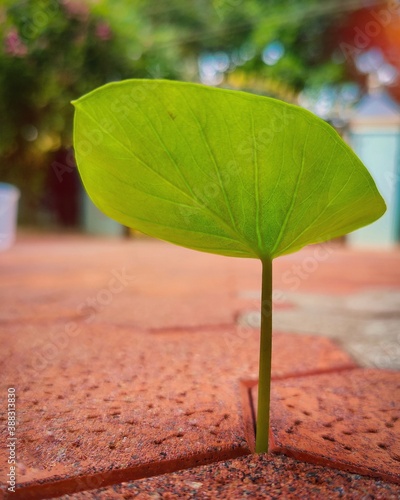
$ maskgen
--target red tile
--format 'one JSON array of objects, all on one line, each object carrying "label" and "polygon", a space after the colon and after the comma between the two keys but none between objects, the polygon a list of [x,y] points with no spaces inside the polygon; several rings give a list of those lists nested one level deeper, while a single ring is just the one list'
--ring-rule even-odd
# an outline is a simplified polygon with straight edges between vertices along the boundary
[{"label": "red tile", "polygon": [[[271,415],[272,442],[270,448],[272,452],[284,453],[299,459],[400,483],[400,372],[357,369],[344,372],[290,379],[274,382],[272,386]],[[253,399],[256,400],[254,389]]]},{"label": "red tile", "polygon": [[174,246],[151,241],[144,242],[116,243],[92,240],[68,241],[64,243],[19,247],[1,263],[2,280],[0,284],[0,294],[3,300],[0,312],[0,321],[5,324],[25,321],[29,323],[51,321],[62,319],[86,318],[88,322],[110,323],[145,329],[157,329],[209,325],[234,324],[238,306],[234,290],[229,290],[231,259],[194,252]]},{"label": "red tile", "polygon": [[[246,423],[243,416],[239,383],[234,370],[225,365],[219,367],[220,344],[209,342],[206,355],[202,335],[152,335],[119,328],[100,328],[93,325],[66,339],[64,346],[56,346],[46,338],[46,329],[18,331],[16,345],[10,340],[7,361],[3,362],[2,395],[6,392],[5,384],[16,386],[19,418],[18,433],[18,484],[23,498],[28,498],[42,480],[46,483],[59,482],[51,491],[73,491],[82,486],[81,476],[94,475],[94,480],[105,477],[108,481],[130,477],[139,477],[242,455],[250,452],[246,438]],[[6,449],[0,450],[1,482],[6,483]],[[194,342],[185,342],[186,338],[193,338]]]},{"label": "red tile", "polygon": [[[253,259],[236,259],[193,251],[154,240],[121,241],[79,237],[30,237],[22,239],[11,251],[2,254],[0,293],[2,300],[0,319],[4,325],[17,321],[37,322],[82,316],[92,318],[96,321],[115,323],[149,329],[156,329],[233,323],[238,312],[259,309],[259,298],[243,299],[246,293],[251,292],[253,298],[260,290],[260,263]],[[316,245],[296,253],[274,260],[274,286],[277,296],[276,307],[286,307],[285,292],[354,293],[370,287],[400,287],[400,252],[358,252],[336,246],[326,252]],[[123,270],[133,279],[109,299],[107,292],[114,273]]]},{"label": "red tile", "polygon": [[312,374],[350,369],[356,367],[356,365],[352,358],[331,340],[326,338],[311,335],[285,334],[274,333],[273,338],[272,361],[272,378],[275,379],[299,376],[303,374]]}]

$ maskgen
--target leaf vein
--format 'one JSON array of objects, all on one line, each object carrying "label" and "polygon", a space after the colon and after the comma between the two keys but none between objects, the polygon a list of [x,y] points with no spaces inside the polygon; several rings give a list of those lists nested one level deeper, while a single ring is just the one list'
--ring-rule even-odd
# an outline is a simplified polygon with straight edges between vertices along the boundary
[{"label": "leaf vein", "polygon": [[[355,164],[353,164],[353,168],[347,180],[341,188],[336,194],[329,202],[326,206],[310,224],[288,245],[280,252],[282,253],[287,249],[293,245],[300,237],[310,229],[310,227],[314,226],[315,222],[321,217],[338,197],[345,188],[349,182],[355,170]],[[343,210],[346,207],[342,207]],[[336,212],[335,214],[332,215],[336,215]]]},{"label": "leaf vein", "polygon": [[225,203],[229,213],[231,221],[236,232],[237,232],[236,223],[233,214],[231,206],[224,186],[221,177],[214,153],[212,150],[207,138],[201,125],[196,114],[187,100],[186,97],[183,97],[187,104],[188,108],[190,111],[198,126],[201,135],[207,150],[214,166],[217,175],[218,181],[220,187],[225,200]]},{"label": "leaf vein", "polygon": [[304,170],[305,154],[306,149],[311,126],[309,124],[303,146],[301,164],[300,170],[297,179],[291,202],[285,218],[280,230],[277,240],[271,252],[272,255],[274,255],[275,250],[279,247],[290,218],[294,210],[295,205],[298,197],[298,193],[300,185]]},{"label": "leaf vein", "polygon": [[262,240],[260,228],[260,214],[259,185],[259,168],[257,150],[257,146],[255,134],[255,128],[253,110],[254,109],[250,108],[251,130],[253,142],[253,150],[254,172],[255,195],[256,211],[256,231],[258,244],[260,250],[262,247]]}]

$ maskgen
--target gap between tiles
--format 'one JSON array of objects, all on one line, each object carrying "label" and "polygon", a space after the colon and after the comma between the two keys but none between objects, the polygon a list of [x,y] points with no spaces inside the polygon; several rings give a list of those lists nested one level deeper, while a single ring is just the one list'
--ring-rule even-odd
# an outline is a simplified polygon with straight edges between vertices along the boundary
[{"label": "gap between tiles", "polygon": [[199,326],[193,325],[185,326],[180,325],[169,327],[148,328],[145,331],[151,334],[165,334],[191,332],[196,332],[213,331],[219,329],[227,329],[232,327],[232,323],[220,323],[218,324],[211,324],[197,325]]},{"label": "gap between tiles", "polygon": [[157,476],[203,465],[207,465],[218,462],[237,458],[249,454],[243,452],[243,449],[237,448],[235,449],[224,449],[218,452],[218,454],[212,452],[208,453],[198,454],[191,460],[190,464],[185,460],[176,459],[168,461],[162,461],[156,464],[147,464],[135,467],[121,469],[117,469],[101,472],[91,475],[78,476],[65,479],[49,481],[43,480],[36,481],[31,484],[27,483],[24,487],[17,489],[16,492],[4,497],[17,500],[42,500],[57,497],[62,495],[80,492],[117,484],[124,482],[142,479]]}]

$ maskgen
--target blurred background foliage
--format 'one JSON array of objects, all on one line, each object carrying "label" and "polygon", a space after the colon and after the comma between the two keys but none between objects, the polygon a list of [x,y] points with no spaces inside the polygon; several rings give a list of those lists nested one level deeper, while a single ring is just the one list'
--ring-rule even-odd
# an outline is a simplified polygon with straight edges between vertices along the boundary
[{"label": "blurred background foliage", "polygon": [[[171,0],[167,2],[149,0],[2,0],[0,7],[0,128],[0,180],[16,184],[23,193],[20,216],[23,222],[35,224],[45,199],[46,188],[60,181],[58,165],[64,162],[66,170],[74,168],[66,149],[71,143],[73,109],[69,101],[105,83],[126,78],[161,78],[178,79],[253,91],[312,107],[311,102],[319,104],[313,109],[326,119],[339,95],[346,105],[353,103],[364,92],[368,72],[359,71],[355,58],[360,55],[358,50],[351,52],[341,49],[341,42],[354,40],[353,24],[361,21],[355,16],[385,4],[361,0]],[[398,52],[385,55],[400,60]],[[379,37],[366,47],[369,51]]]}]

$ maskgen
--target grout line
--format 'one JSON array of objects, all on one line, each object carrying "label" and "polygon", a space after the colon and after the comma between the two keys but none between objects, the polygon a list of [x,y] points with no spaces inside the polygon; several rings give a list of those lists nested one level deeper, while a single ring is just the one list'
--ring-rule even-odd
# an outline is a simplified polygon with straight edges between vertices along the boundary
[{"label": "grout line", "polygon": [[252,388],[248,386],[247,390],[250,407],[251,415],[253,423],[254,436],[256,437],[257,419],[255,410],[255,406],[252,395]]},{"label": "grout line", "polygon": [[[349,364],[339,367],[335,367],[323,369],[318,369],[312,370],[305,372],[291,373],[284,375],[272,376],[271,379],[273,381],[280,381],[288,379],[297,378],[301,378],[311,376],[327,374],[346,371],[359,370],[363,370],[367,368],[353,364]],[[254,387],[258,385],[258,378],[250,378],[248,379],[241,379],[240,381],[245,387],[251,391]],[[252,403],[253,405],[253,398],[251,398]]]},{"label": "grout line", "polygon": [[192,332],[195,331],[207,331],[217,329],[222,329],[235,328],[235,324],[231,323],[222,323],[218,324],[214,324],[192,325],[191,326],[179,325],[170,327],[150,328],[146,331],[151,334],[161,334],[178,333],[182,333],[182,331]]},{"label": "grout line", "polygon": [[251,396],[251,389],[252,385],[248,383],[249,382],[240,378],[239,383],[239,387],[241,406],[243,417],[243,421],[245,437],[249,449],[249,453],[255,453],[255,426],[254,411],[253,404]]},{"label": "grout line", "polygon": [[[339,367],[334,367],[327,369],[318,369],[312,370],[302,373],[291,373],[286,375],[278,376],[272,376],[271,381],[281,381],[289,379],[306,377],[327,374],[336,373],[340,373],[345,371],[360,370],[365,369],[355,364],[349,364]],[[255,385],[257,385],[258,381],[255,381]]]},{"label": "grout line", "polygon": [[327,467],[331,469],[342,470],[352,474],[357,474],[379,480],[396,484],[400,484],[400,476],[382,471],[382,473],[367,466],[359,466],[341,459],[334,460],[305,451],[298,450],[283,446],[275,445],[273,452],[275,454],[282,454],[300,461],[324,467]]},{"label": "grout line", "polygon": [[16,489],[8,498],[16,500],[42,500],[83,491],[88,491],[125,482],[137,480],[161,475],[200,466],[233,459],[250,454],[247,449],[241,448],[226,448],[217,452],[208,452],[192,456],[190,460],[180,459],[144,464],[139,466],[100,472],[90,475],[78,476],[51,481],[39,480]]}]

